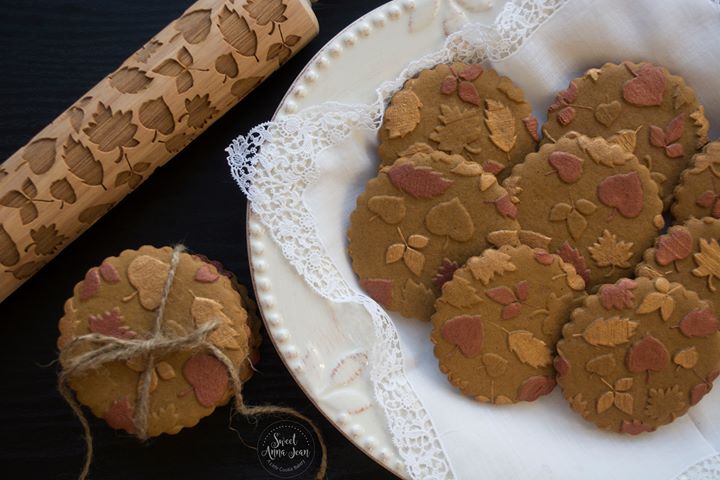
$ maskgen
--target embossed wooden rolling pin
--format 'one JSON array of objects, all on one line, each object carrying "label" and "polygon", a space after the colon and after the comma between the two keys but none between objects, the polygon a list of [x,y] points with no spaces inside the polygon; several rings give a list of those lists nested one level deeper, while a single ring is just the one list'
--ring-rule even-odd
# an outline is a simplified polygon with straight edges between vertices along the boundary
[{"label": "embossed wooden rolling pin", "polygon": [[164,164],[318,34],[318,24],[307,0],[199,0],[180,17],[164,29],[0,166],[0,302],[66,246],[140,184],[158,167]]}]

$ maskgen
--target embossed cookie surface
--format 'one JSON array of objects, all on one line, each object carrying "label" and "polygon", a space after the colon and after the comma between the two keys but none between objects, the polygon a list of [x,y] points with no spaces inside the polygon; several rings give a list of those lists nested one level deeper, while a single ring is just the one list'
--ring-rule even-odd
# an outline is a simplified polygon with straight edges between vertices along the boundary
[{"label": "embossed cookie surface", "polygon": [[707,142],[708,122],[694,92],[681,77],[671,74],[664,68],[648,63],[638,63],[625,62],[619,65],[608,63],[599,68],[590,69],[583,77],[572,80],[568,89],[558,94],[554,103],[548,108],[548,120],[542,127],[546,141],[558,138],[568,131],[575,131],[588,135],[609,138],[617,135],[624,142],[633,148],[635,154],[641,162],[651,170],[654,180],[658,183],[666,208],[670,205],[673,190],[693,154]]},{"label": "embossed cookie surface", "polygon": [[[117,257],[108,258],[98,267],[90,269],[84,280],[75,286],[74,295],[65,303],[65,315],[60,321],[59,348],[62,352],[75,337],[91,333],[128,340],[142,340],[150,337],[170,267],[172,248],[145,247],[136,251],[126,250]],[[161,330],[165,337],[185,337],[206,322],[219,318],[221,325],[209,335],[208,341],[220,349],[238,368],[241,380],[247,380],[252,374],[250,362],[257,357],[258,338],[254,338],[258,327],[257,320],[246,309],[253,306],[244,302],[223,270],[197,256],[181,253],[165,309]],[[184,427],[192,426],[230,398],[230,381],[226,367],[203,347],[195,351],[182,350],[159,354],[154,360],[150,390],[147,432],[150,437],[165,433],[176,433]],[[90,408],[95,415],[105,419],[111,427],[137,433],[134,422],[139,379],[146,366],[146,358],[136,357],[125,361],[108,362],[94,370],[72,376],[69,381],[79,401]],[[100,346],[88,342],[73,348],[71,358]]]},{"label": "embossed cookie surface", "polygon": [[636,267],[636,274],[650,278],[664,277],[673,282],[678,282],[697,293],[701,298],[712,302],[716,310],[720,309],[720,228],[720,220],[708,217],[701,219],[691,218],[682,225],[677,225],[670,228],[667,233],[657,238],[654,247],[647,250],[643,256],[643,262]]},{"label": "embossed cookie surface", "polygon": [[505,190],[498,184],[494,175],[483,172],[478,164],[466,160],[461,156],[432,151],[426,147],[416,147],[413,155],[399,159],[391,166],[383,167],[377,177],[369,181],[364,192],[358,197],[356,208],[351,216],[348,237],[352,266],[366,292],[387,309],[399,312],[405,316],[428,320],[433,311],[433,303],[443,283],[452,277],[453,271],[469,257],[488,247],[487,235],[497,230],[517,230],[516,209]]},{"label": "embossed cookie surface", "polygon": [[640,278],[636,280],[623,279],[612,285],[603,285],[597,294],[587,297],[582,306],[573,312],[572,319],[563,329],[563,339],[558,343],[555,364],[563,394],[575,411],[601,428],[633,435],[654,430],[684,414],[710,391],[713,381],[720,373],[720,323],[708,302],[700,300],[697,294],[663,278],[654,280]]},{"label": "embossed cookie surface", "polygon": [[434,148],[450,154],[459,154],[470,160],[480,162],[486,171],[496,174],[502,178],[508,174],[512,165],[522,160],[526,154],[534,150],[538,139],[536,119],[532,115],[532,108],[524,99],[523,91],[513,84],[509,78],[500,76],[493,70],[474,65],[456,63],[452,65],[439,65],[432,69],[424,70],[415,78],[408,80],[404,86],[392,99],[385,113],[383,124],[379,132],[379,155],[383,165],[390,165],[409,147],[418,142],[428,143]]},{"label": "embossed cookie surface", "polygon": [[452,280],[443,285],[441,297],[436,301],[436,313],[432,316],[434,352],[439,361],[441,371],[447,375],[450,382],[463,392],[479,401],[501,404],[535,400],[553,390],[555,384],[552,360],[555,345],[560,336],[562,326],[568,319],[574,301],[583,294],[584,283],[571,265],[565,263],[556,255],[523,245],[518,247],[506,246],[484,251],[482,255],[470,258],[465,266],[457,270]]},{"label": "embossed cookie surface", "polygon": [[679,185],[675,188],[674,195],[675,200],[671,212],[677,222],[682,222],[691,217],[701,218],[706,217],[720,218],[720,141],[716,140],[706,145],[701,153],[697,153],[692,159],[688,168],[682,173]]},{"label": "embossed cookie surface", "polygon": [[630,273],[663,226],[662,205],[656,184],[651,179],[649,170],[620,145],[609,143],[600,137],[591,138],[571,132],[552,144],[543,145],[538,153],[529,154],[523,163],[514,167],[512,174],[503,184],[518,202],[518,220],[523,228],[551,237],[549,249],[574,265],[590,287],[614,281]]}]

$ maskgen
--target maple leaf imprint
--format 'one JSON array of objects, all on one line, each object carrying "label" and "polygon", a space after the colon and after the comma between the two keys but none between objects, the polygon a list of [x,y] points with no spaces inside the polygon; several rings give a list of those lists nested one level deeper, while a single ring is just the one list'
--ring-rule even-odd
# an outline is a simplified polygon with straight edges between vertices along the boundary
[{"label": "maple leaf imprint", "polygon": [[442,124],[435,127],[429,138],[438,144],[438,148],[449,153],[459,154],[466,149],[472,153],[477,153],[477,149],[473,148],[471,144],[479,139],[482,135],[482,117],[478,109],[463,109],[459,107],[452,107],[445,105],[441,105],[441,115],[438,117]]},{"label": "maple leaf imprint", "polygon": [[131,148],[138,145],[139,141],[134,138],[138,128],[132,121],[133,111],[123,112],[119,110],[113,113],[111,107],[105,106],[102,102],[98,102],[97,112],[93,115],[93,119],[83,131],[88,137],[91,142],[97,145],[99,150],[103,152],[113,152],[116,148],[119,152],[118,158],[114,162],[119,163],[125,155],[124,148]]},{"label": "maple leaf imprint", "polygon": [[621,268],[629,268],[631,264],[627,263],[633,254],[632,248],[634,243],[618,240],[616,235],[611,233],[605,229],[603,233],[593,245],[588,247],[591,257],[599,267],[611,267],[611,270],[605,276],[609,276],[613,274],[616,267]]},{"label": "maple leaf imprint", "polygon": [[720,246],[715,238],[708,240],[700,238],[700,252],[693,254],[694,259],[698,267],[691,272],[698,277],[707,277],[707,284],[708,288],[711,292],[715,292],[717,288],[713,284],[713,278],[720,278]]}]

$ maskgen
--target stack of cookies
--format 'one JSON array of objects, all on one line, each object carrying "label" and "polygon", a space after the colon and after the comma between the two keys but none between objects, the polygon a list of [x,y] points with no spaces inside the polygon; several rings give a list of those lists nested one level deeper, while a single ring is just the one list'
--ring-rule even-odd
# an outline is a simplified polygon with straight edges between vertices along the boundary
[{"label": "stack of cookies", "polygon": [[554,98],[541,129],[519,86],[488,68],[466,64],[439,65],[408,81],[389,103],[379,135],[379,171],[358,198],[348,234],[351,263],[365,291],[388,310],[433,323],[431,338],[441,369],[456,388],[482,403],[505,404],[536,400],[559,384],[572,409],[603,429],[631,434],[652,431],[682,415],[705,396],[720,373],[720,291],[720,141],[708,143],[709,124],[694,92],[683,79],[654,64],[623,62],[590,69]]}]

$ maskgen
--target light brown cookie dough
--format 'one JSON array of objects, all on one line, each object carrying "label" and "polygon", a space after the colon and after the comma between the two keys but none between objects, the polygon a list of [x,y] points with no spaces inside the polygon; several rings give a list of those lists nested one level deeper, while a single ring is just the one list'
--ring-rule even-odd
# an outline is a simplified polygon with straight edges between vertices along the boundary
[{"label": "light brown cookie dough", "polygon": [[383,167],[376,178],[369,181],[364,192],[358,197],[356,207],[350,218],[349,251],[353,268],[366,292],[384,307],[410,317],[428,320],[433,312],[433,303],[443,283],[451,278],[454,270],[472,255],[488,247],[487,235],[497,230],[517,230],[516,209],[505,190],[498,184],[494,175],[485,173],[479,165],[460,156],[433,151],[425,147],[416,148],[414,154],[399,159],[391,166]]},{"label": "light brown cookie dough", "polygon": [[720,231],[720,220],[708,217],[701,219],[691,218],[682,225],[672,226],[667,233],[656,239],[654,247],[647,250],[643,256],[643,262],[636,267],[636,275],[651,278],[665,277],[672,282],[678,282],[697,293],[701,298],[712,302],[717,312],[720,307]]},{"label": "light brown cookie dough", "polygon": [[436,313],[432,316],[433,329],[431,338],[435,346],[434,352],[439,361],[441,371],[447,375],[450,382],[465,394],[479,401],[503,404],[535,400],[553,390],[555,383],[552,362],[554,346],[560,337],[562,325],[567,321],[575,299],[584,295],[584,283],[571,265],[564,263],[558,256],[524,245],[516,247],[508,246],[485,250],[481,256],[471,257],[465,266],[457,270],[452,280],[443,285],[442,294],[436,303]]},{"label": "light brown cookie dough", "polygon": [[666,68],[647,63],[624,62],[620,64],[607,63],[600,68],[592,68],[581,77],[572,80],[568,89],[558,94],[554,102],[548,109],[548,121],[543,125],[544,141],[556,139],[569,131],[576,131],[590,136],[623,137],[617,141],[622,141],[632,147],[640,162],[650,169],[654,180],[658,183],[666,207],[670,206],[673,190],[693,154],[706,143],[709,125],[693,89],[689,87],[681,77],[669,73]]},{"label": "light brown cookie dough", "polygon": [[685,414],[690,407],[698,403],[711,389],[713,380],[720,374],[720,324],[711,306],[678,283],[670,283],[666,278],[650,279],[640,278],[636,280],[622,279],[613,285],[602,285],[598,294],[587,297],[582,306],[572,313],[572,320],[563,327],[563,337],[557,345],[558,355],[555,360],[558,382],[571,407],[586,419],[604,429],[633,435],[654,430]]},{"label": "light brown cookie dough", "polygon": [[511,176],[502,183],[518,202],[518,220],[523,229],[537,232],[550,238],[549,249],[574,265],[590,288],[615,280],[630,273],[664,225],[661,202],[656,184],[651,179],[649,170],[638,162],[634,155],[619,145],[610,143],[600,137],[592,138],[571,132],[552,143],[543,145],[539,152],[528,155],[523,163],[515,166]]},{"label": "light brown cookie dough", "polygon": [[[92,268],[75,288],[73,296],[65,303],[65,314],[59,323],[60,335],[58,343],[64,368],[75,357],[103,346],[84,341],[68,352],[63,352],[77,336],[94,334],[126,340],[150,339],[170,268],[173,249],[144,246],[137,251],[126,250],[117,257],[108,258],[98,267]],[[251,362],[256,359],[260,338],[255,338],[259,325],[253,311],[249,317],[247,309],[255,305],[243,301],[225,271],[195,255],[181,252],[166,304],[161,327],[162,334],[168,338],[185,337],[207,322],[221,320],[221,325],[209,335],[208,341],[223,352],[237,368],[241,381],[247,380],[252,374]],[[194,426],[198,421],[229,400],[231,392],[228,369],[203,346],[196,350],[182,349],[156,355],[151,377],[147,426],[147,437],[179,432],[182,428]],[[135,416],[139,382],[148,360],[139,355],[124,361],[111,361],[91,370],[70,377],[69,382],[79,402],[89,407],[95,415],[105,419],[110,426],[136,434]]]},{"label": "light brown cookie dough", "polygon": [[680,182],[675,189],[674,194],[675,199],[671,211],[677,222],[682,222],[691,217],[702,218],[706,216],[720,219],[720,141],[716,140],[706,145],[702,152],[694,155],[688,168],[682,173]]},{"label": "light brown cookie dough", "polygon": [[426,143],[437,149],[450,154],[459,154],[470,160],[480,163],[486,171],[505,178],[513,164],[521,161],[527,153],[534,151],[538,140],[537,121],[532,115],[532,108],[524,99],[523,92],[509,78],[500,76],[493,70],[479,65],[456,63],[451,65],[442,64],[422,72],[415,78],[408,80],[404,86],[392,99],[385,113],[383,124],[379,131],[379,144],[378,152],[383,165],[390,165],[415,143]]}]

